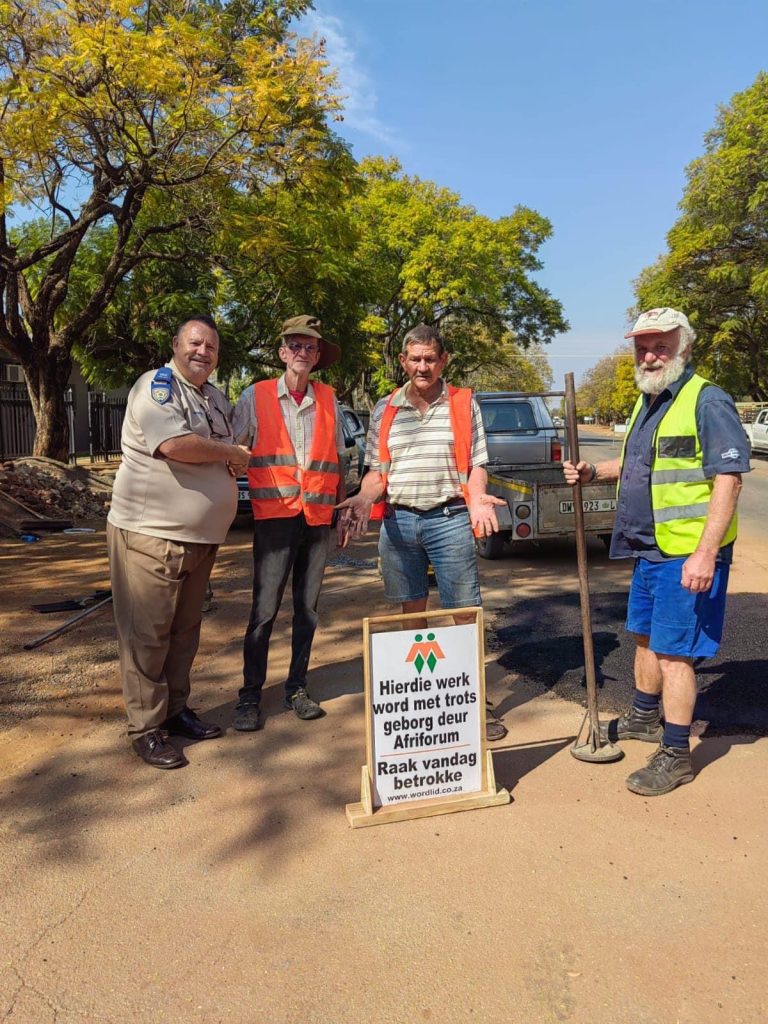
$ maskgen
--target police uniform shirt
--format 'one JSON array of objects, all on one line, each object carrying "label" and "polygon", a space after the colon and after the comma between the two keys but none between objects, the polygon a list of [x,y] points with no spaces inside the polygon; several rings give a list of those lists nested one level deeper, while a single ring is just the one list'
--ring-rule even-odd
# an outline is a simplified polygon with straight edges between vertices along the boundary
[{"label": "police uniform shirt", "polygon": [[[618,501],[610,551],[610,558],[642,557],[659,563],[667,558],[656,546],[653,515],[650,496],[650,480],[653,457],[653,438],[659,424],[683,386],[693,375],[693,369],[687,366],[682,375],[658,396],[643,394],[643,403],[626,443]],[[696,423],[702,450],[702,467],[708,479],[720,474],[749,473],[749,443],[732,398],[718,386],[710,385],[703,388],[699,395],[696,408]],[[719,557],[724,561],[731,561],[733,544],[722,547]]]},{"label": "police uniform shirt", "polygon": [[156,371],[142,374],[129,394],[122,432],[122,461],[116,477],[109,520],[115,527],[183,543],[219,544],[224,540],[236,512],[237,487],[224,462],[206,463],[185,463],[164,458],[157,450],[164,441],[190,434],[231,444],[234,440],[230,423],[232,407],[221,391],[206,382],[200,389],[188,382],[172,361],[168,365],[172,373],[169,395],[167,385],[155,385]]}]

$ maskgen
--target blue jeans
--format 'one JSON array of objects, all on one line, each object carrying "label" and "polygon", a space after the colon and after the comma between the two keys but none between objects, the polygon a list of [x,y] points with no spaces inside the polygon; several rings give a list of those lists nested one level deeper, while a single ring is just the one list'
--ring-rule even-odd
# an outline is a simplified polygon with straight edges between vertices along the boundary
[{"label": "blue jeans", "polygon": [[479,606],[481,602],[474,541],[467,506],[462,504],[442,506],[424,513],[405,508],[389,506],[382,524],[379,540],[379,552],[386,599],[400,603],[420,600],[428,596],[427,570],[430,562],[434,570],[442,608]]},{"label": "blue jeans", "polygon": [[723,630],[727,586],[730,564],[719,559],[716,563],[713,584],[707,592],[693,594],[681,585],[682,567],[686,557],[678,557],[660,563],[637,557],[634,568],[629,597],[626,627],[629,632],[649,637],[649,649],[656,654],[691,658],[712,657],[718,652]]},{"label": "blue jeans", "polygon": [[258,520],[254,522],[253,556],[254,560],[253,596],[251,613],[244,641],[244,684],[239,693],[240,703],[259,704],[266,677],[269,646],[273,625],[281,603],[288,577],[292,573],[293,618],[292,625],[292,656],[285,688],[287,698],[304,686],[315,632],[318,620],[317,608],[330,540],[330,526],[307,526],[304,514],[293,517]]}]

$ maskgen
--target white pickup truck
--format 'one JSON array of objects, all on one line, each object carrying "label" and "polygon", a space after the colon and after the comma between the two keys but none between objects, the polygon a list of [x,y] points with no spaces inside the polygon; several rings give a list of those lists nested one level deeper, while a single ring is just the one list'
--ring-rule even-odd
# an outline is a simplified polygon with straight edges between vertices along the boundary
[{"label": "white pickup truck", "polygon": [[[504,499],[507,505],[497,507],[500,532],[476,541],[477,553],[488,560],[502,556],[505,544],[573,535],[575,531],[574,490],[563,478],[561,441],[543,397],[524,393],[500,392],[476,394],[483,420],[489,449],[488,492]],[[616,505],[614,483],[601,482],[582,486],[585,530],[608,541],[612,530]]]},{"label": "white pickup truck", "polygon": [[746,427],[753,452],[768,454],[768,409],[762,409],[757,414],[753,422]]}]

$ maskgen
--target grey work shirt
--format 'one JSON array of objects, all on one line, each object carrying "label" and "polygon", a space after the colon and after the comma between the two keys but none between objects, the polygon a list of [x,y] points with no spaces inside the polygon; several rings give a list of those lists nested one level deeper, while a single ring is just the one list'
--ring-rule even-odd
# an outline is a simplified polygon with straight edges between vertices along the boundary
[{"label": "grey work shirt", "polygon": [[[653,562],[662,562],[668,557],[658,550],[655,540],[650,481],[653,458],[653,439],[657,428],[683,386],[693,375],[693,368],[687,367],[681,377],[658,395],[643,395],[643,404],[626,442],[619,494],[610,550],[610,558],[641,557]],[[696,406],[696,423],[702,450],[703,469],[708,479],[720,474],[749,473],[749,443],[732,398],[718,386],[710,385],[701,389]],[[721,549],[720,558],[724,561],[731,561],[732,544]]]},{"label": "grey work shirt", "polygon": [[[277,389],[278,401],[283,420],[295,450],[298,465],[305,469],[310,459],[314,432],[316,405],[314,388],[312,382],[308,382],[307,389],[302,402],[298,405],[288,391],[284,373],[277,381]],[[254,398],[254,385],[249,385],[242,393],[236,404],[232,421],[234,436],[238,444],[244,444],[253,447],[258,435],[258,414]],[[336,443],[337,453],[341,456],[345,456],[345,443],[341,417],[338,402],[334,395],[334,405],[336,413]]]},{"label": "grey work shirt", "polygon": [[149,371],[140,377],[129,394],[122,432],[122,460],[116,476],[109,520],[115,527],[183,543],[219,544],[224,540],[236,512],[238,488],[224,463],[187,463],[164,458],[157,450],[164,441],[191,434],[231,444],[234,438],[230,422],[232,407],[224,395],[213,385],[206,383],[199,388],[188,382],[172,361],[168,365],[173,373],[170,398],[162,404],[151,397],[151,386],[156,371]]}]

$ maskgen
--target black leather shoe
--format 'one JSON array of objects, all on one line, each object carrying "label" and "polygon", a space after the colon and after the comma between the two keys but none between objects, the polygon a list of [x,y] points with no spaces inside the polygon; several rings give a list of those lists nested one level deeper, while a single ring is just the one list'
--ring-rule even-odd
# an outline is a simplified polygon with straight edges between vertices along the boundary
[{"label": "black leather shoe", "polygon": [[132,741],[132,747],[145,762],[154,767],[162,769],[172,769],[186,765],[187,761],[168,741],[168,733],[161,729],[155,729],[143,735]]},{"label": "black leather shoe", "polygon": [[166,720],[162,727],[170,734],[180,736],[194,740],[204,740],[216,738],[222,736],[222,730],[218,725],[203,722],[191,709],[185,707],[182,711]]}]

